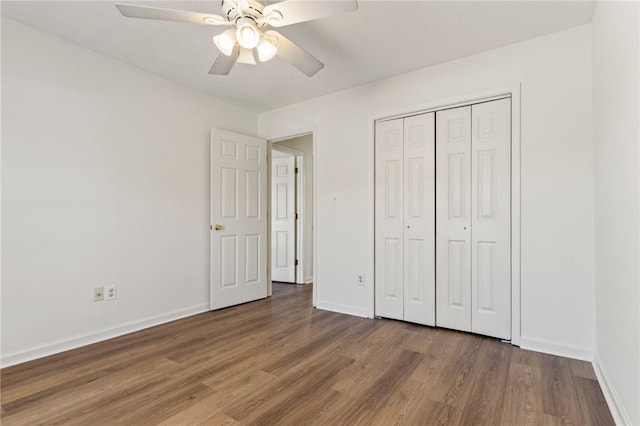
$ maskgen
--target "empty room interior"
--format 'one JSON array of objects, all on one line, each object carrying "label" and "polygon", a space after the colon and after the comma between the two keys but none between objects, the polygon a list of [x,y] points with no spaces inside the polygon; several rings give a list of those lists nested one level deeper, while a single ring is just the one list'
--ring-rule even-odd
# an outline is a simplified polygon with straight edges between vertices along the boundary
[{"label": "empty room interior", "polygon": [[58,424],[201,425],[241,424],[506,425],[640,425],[640,2],[634,1],[409,1],[402,0],[14,1],[1,1],[1,254],[0,423],[7,425]]}]

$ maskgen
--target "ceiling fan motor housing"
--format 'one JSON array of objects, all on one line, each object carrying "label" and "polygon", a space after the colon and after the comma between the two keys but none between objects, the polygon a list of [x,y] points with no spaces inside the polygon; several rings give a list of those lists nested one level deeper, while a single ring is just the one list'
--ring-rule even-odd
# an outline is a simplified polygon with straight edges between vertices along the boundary
[{"label": "ceiling fan motor housing", "polygon": [[[264,6],[260,3],[254,0],[247,0],[248,8],[243,11],[240,8],[239,2],[232,0],[222,0],[222,11],[224,15],[229,21],[234,23],[239,19],[243,17],[252,19],[254,22],[263,16],[263,12]],[[256,23],[257,28],[262,28],[266,23]]]}]

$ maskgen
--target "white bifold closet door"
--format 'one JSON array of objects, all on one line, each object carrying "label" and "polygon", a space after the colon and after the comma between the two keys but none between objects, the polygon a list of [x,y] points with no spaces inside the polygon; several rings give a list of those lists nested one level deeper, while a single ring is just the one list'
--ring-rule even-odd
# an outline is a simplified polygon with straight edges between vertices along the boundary
[{"label": "white bifold closet door", "polygon": [[436,244],[437,260],[436,265],[437,325],[507,339],[511,339],[511,286],[510,159],[511,131],[510,98],[493,101],[436,112]]},{"label": "white bifold closet door", "polygon": [[408,321],[428,325],[435,325],[435,178],[434,137],[435,113],[428,113],[415,116],[376,123],[375,230],[375,272],[376,278],[375,311],[377,316]]}]

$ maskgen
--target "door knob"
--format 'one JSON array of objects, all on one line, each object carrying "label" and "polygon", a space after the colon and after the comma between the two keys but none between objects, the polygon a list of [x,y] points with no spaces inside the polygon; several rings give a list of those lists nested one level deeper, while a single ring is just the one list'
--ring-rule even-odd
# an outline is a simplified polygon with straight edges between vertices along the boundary
[{"label": "door knob", "polygon": [[222,225],[218,224],[217,224],[212,228],[215,229],[217,231],[223,230],[225,228]]}]

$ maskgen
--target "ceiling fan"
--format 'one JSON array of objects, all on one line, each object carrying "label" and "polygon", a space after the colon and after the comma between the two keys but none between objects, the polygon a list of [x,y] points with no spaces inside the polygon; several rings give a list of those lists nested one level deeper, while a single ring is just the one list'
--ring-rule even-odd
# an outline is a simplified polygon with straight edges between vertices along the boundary
[{"label": "ceiling fan", "polygon": [[233,27],[212,38],[220,52],[208,74],[221,75],[228,75],[235,63],[256,64],[256,56],[259,62],[266,62],[276,55],[292,65],[308,76],[312,76],[325,66],[322,62],[276,31],[272,30],[263,31],[267,26],[281,27],[357,10],[357,0],[341,1],[317,1],[287,0],[265,6],[256,0],[222,0],[222,16],[218,15],[188,11],[124,4],[115,4],[119,11],[127,17],[182,22],[206,25]]}]

